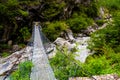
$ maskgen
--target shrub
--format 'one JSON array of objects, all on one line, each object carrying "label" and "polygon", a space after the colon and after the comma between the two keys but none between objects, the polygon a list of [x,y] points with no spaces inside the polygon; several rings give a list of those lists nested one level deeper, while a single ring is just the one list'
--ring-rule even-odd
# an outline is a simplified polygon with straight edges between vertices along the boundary
[{"label": "shrub", "polygon": [[65,8],[65,2],[63,1],[62,0],[60,4],[56,1],[47,1],[45,6],[43,7],[45,7],[42,12],[42,13],[48,21],[49,20],[50,20],[55,17],[58,18],[58,16],[61,12],[62,11],[63,11],[64,6]]},{"label": "shrub", "polygon": [[85,63],[80,63],[79,61],[75,60],[75,56],[78,56],[76,55],[72,52],[69,53],[65,50],[67,49],[59,50],[58,50],[55,57],[50,60],[50,63],[54,71],[56,78],[60,80],[68,80],[69,77],[90,77],[94,75],[108,74],[112,74],[117,73],[115,74],[120,74],[120,65],[119,67],[120,63],[120,57],[119,59],[120,54],[119,53],[115,53],[114,50],[106,45],[107,46],[104,46],[102,50],[103,50],[104,55],[92,55],[88,57]]},{"label": "shrub", "polygon": [[53,22],[49,23],[50,22],[46,23],[46,27],[43,28],[43,31],[49,39],[53,41],[59,36],[60,36],[60,33],[68,28],[68,27],[65,22],[61,21],[57,21]]},{"label": "shrub", "polygon": [[101,5],[106,7],[112,11],[113,10],[119,10],[120,9],[120,5],[118,4],[120,4],[120,0],[99,0],[99,2]]},{"label": "shrub", "polygon": [[119,53],[115,53],[113,49],[107,45],[104,45],[102,49],[103,53],[103,55],[95,55],[95,54],[91,56],[88,57],[86,63],[82,66],[84,66],[84,69],[85,67],[87,71],[88,71],[93,75],[108,74],[114,74],[112,73],[120,75],[120,71],[119,73],[120,69],[120,65],[119,67],[120,63],[120,57],[119,59],[120,54]]},{"label": "shrub", "polygon": [[119,51],[120,47],[119,45],[120,43],[120,35],[119,37],[120,33],[120,27],[119,29],[120,23],[119,25],[120,18],[119,14],[116,14],[116,16],[114,16],[114,22],[112,24],[114,25],[109,25],[103,29],[97,31],[91,35],[91,41],[89,45],[89,48],[95,51],[99,50],[97,51],[100,52],[102,47],[105,45],[107,45],[111,47],[112,48],[114,48],[112,49],[116,51],[114,52],[119,52],[120,50]]},{"label": "shrub", "polygon": [[22,16],[26,17],[30,14],[26,11],[24,11],[20,9],[18,10],[19,12]]},{"label": "shrub", "polygon": [[91,56],[93,57],[89,57],[87,58],[87,62],[85,64],[86,66],[87,64],[86,69],[88,69],[88,71],[93,72],[91,73],[95,75],[106,74],[111,74],[112,73],[113,74],[114,73],[119,75],[120,77],[120,71],[119,73],[120,68],[119,64],[120,66],[120,57],[119,59],[120,54],[119,53],[115,53],[113,49],[107,45],[104,45],[101,50],[103,53],[102,55],[97,55],[95,54]]},{"label": "shrub", "polygon": [[20,44],[19,45],[20,50],[21,49],[25,47],[26,47],[26,45],[22,43]]},{"label": "shrub", "polygon": [[6,52],[5,52],[1,53],[1,55],[2,57],[6,57],[10,55],[10,53]]},{"label": "shrub", "polygon": [[6,13],[7,9],[7,8],[4,4],[0,3],[0,16]]},{"label": "shrub", "polygon": [[102,26],[105,22],[104,20],[97,20],[96,22],[98,26]]},{"label": "shrub", "polygon": [[101,6],[97,3],[99,2],[94,0],[92,1],[91,2],[88,6],[88,7],[85,11],[85,12],[88,16],[93,18],[98,16],[99,14],[99,6]]},{"label": "shrub", "polygon": [[20,63],[18,69],[19,70],[17,70],[11,74],[10,79],[11,80],[30,80],[29,75],[30,77],[31,69],[33,66],[32,62],[30,61],[25,61],[27,62]]},{"label": "shrub", "polygon": [[28,27],[24,27],[19,30],[19,31],[21,35],[21,36],[18,37],[19,39],[23,39],[23,41],[27,41],[30,37],[31,35],[29,30]]},{"label": "shrub", "polygon": [[102,49],[103,53],[103,55],[98,55],[94,54],[94,55],[88,57],[86,62],[87,63],[83,64],[83,66],[87,71],[93,75],[108,74],[118,74],[119,75],[120,74],[119,69],[120,71],[120,65],[119,67],[120,63],[120,59],[119,58],[120,54],[119,53],[115,53],[113,49],[106,45],[104,45]]},{"label": "shrub", "polygon": [[14,5],[18,5],[18,1],[16,0],[8,0],[7,3],[7,4]]},{"label": "shrub", "polygon": [[86,70],[93,75],[107,74],[114,73],[115,72],[112,68],[110,64],[110,62],[111,61],[107,60],[106,56],[95,56],[87,59],[89,60],[84,64],[83,65]]},{"label": "shrub", "polygon": [[73,32],[76,33],[80,33],[80,31],[85,29],[93,23],[93,20],[90,18],[79,16],[74,17],[76,18],[72,18],[67,21],[67,23],[70,27]]},{"label": "shrub", "polygon": [[78,61],[75,60],[75,56],[77,56],[73,53],[69,53],[64,49],[63,51],[59,50],[57,51],[56,55],[52,60],[51,58],[50,63],[54,71],[55,75],[56,78],[60,80],[68,80],[70,76],[71,77],[76,77],[83,76],[87,76],[91,77],[91,76],[88,72],[87,74],[87,70],[86,72],[82,66],[82,64]]}]

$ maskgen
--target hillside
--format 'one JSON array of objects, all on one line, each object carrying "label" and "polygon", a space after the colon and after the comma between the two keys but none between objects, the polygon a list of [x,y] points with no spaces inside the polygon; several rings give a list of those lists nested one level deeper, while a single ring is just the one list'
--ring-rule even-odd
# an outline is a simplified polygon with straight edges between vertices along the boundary
[{"label": "hillside", "polygon": [[[73,32],[73,35],[75,39],[83,37],[88,37],[91,39],[88,41],[88,45],[87,48],[94,54],[87,57],[87,58],[84,63],[78,62],[80,61],[75,60],[75,56],[78,56],[74,54],[77,50],[77,46],[86,44],[86,42],[82,41],[82,44],[77,43],[77,42],[74,44],[78,45],[73,49],[70,52],[66,51],[66,46],[63,47],[59,49],[58,47],[55,57],[49,59],[52,68],[54,72],[55,76],[58,80],[67,80],[71,77],[91,77],[94,75],[115,74],[119,76],[120,76],[120,43],[120,4],[120,0],[66,0],[0,0],[0,53],[0,57],[1,59],[10,55],[14,52],[22,49],[26,47],[30,41],[32,36],[34,22],[40,22],[40,24],[42,28],[42,30],[45,35],[50,41],[55,43],[54,41],[59,37],[66,38],[65,33],[69,32]],[[73,41],[67,41],[71,43],[71,44],[74,43],[74,39]],[[30,67],[31,68],[32,62],[27,64],[31,64]],[[12,76],[15,77],[17,76]],[[30,79],[25,79],[28,80]]]}]

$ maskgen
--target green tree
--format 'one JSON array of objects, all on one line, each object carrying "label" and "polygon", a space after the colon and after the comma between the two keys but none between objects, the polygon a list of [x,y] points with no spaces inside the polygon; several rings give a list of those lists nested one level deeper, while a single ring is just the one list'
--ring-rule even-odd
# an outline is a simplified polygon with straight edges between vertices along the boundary
[{"label": "green tree", "polygon": [[115,21],[113,23],[108,25],[108,26],[103,29],[97,31],[91,35],[91,40],[90,45],[89,45],[92,50],[99,52],[101,52],[101,48],[102,49],[104,45],[107,45],[113,48],[114,51],[115,49],[115,52],[119,52],[120,50],[119,51],[120,47],[119,44],[120,46],[120,35],[119,37],[120,33],[120,27],[119,29],[120,23],[119,24],[120,19],[119,12],[118,12],[116,13],[115,14],[113,20]]},{"label": "green tree", "polygon": [[57,21],[53,22],[50,22],[52,23],[48,22],[46,23],[46,27],[43,28],[43,31],[49,39],[53,41],[59,36],[60,36],[60,33],[68,28],[68,27],[64,21]]},{"label": "green tree", "polygon": [[75,33],[80,33],[81,31],[82,30],[88,29],[86,28],[91,25],[93,22],[94,21],[90,18],[87,18],[87,16],[82,16],[84,17],[80,16],[75,16],[75,17],[68,20],[67,21],[68,26],[69,25],[71,30]]},{"label": "green tree", "polygon": [[11,80],[30,80],[29,76],[31,72],[31,67],[32,69],[33,65],[31,61],[25,61],[27,62],[20,63],[18,69],[19,70],[17,70],[11,74],[10,79]]},{"label": "green tree", "polygon": [[115,10],[119,10],[120,9],[120,5],[118,4],[120,4],[120,0],[99,0],[99,4],[100,2],[101,6],[105,6],[106,7],[110,10],[112,11]]}]

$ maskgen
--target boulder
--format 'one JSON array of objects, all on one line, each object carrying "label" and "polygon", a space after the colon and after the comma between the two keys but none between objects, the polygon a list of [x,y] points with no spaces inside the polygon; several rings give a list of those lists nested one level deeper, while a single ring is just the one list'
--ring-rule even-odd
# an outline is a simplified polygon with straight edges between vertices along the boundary
[{"label": "boulder", "polygon": [[61,32],[61,37],[69,41],[70,42],[76,41],[75,40],[75,38],[73,36],[73,32],[69,29],[68,29],[63,32]]},{"label": "boulder", "polygon": [[107,74],[105,75],[101,75],[90,77],[92,78],[86,77],[74,77],[68,79],[70,80],[120,80],[120,78],[115,74]]},{"label": "boulder", "polygon": [[11,46],[12,44],[12,40],[9,40],[8,42],[8,46]]},{"label": "boulder", "polygon": [[61,49],[65,47],[70,51],[71,50],[74,48],[74,45],[69,42],[69,41],[59,37],[60,38],[58,38],[54,41],[54,45],[55,43],[58,47],[59,45],[60,50]]},{"label": "boulder", "polygon": [[14,46],[13,44],[12,51],[14,52],[19,50],[20,49],[18,45],[16,43]]},{"label": "boulder", "polygon": [[14,67],[18,67],[15,65],[17,65],[21,62],[23,62],[27,60],[30,60],[31,58],[31,54],[32,50],[31,52],[32,48],[33,47],[29,47],[29,46],[21,50],[16,52],[5,58],[0,59],[0,76],[6,75],[10,73]]}]

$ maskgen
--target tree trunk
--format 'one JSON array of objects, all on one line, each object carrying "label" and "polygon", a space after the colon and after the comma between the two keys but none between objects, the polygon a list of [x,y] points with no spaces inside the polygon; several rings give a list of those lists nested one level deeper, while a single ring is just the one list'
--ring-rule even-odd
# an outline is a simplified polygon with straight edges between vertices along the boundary
[{"label": "tree trunk", "polygon": [[8,27],[6,23],[4,26],[4,32],[2,38],[3,41],[7,41],[10,37],[11,30],[11,26]]}]

